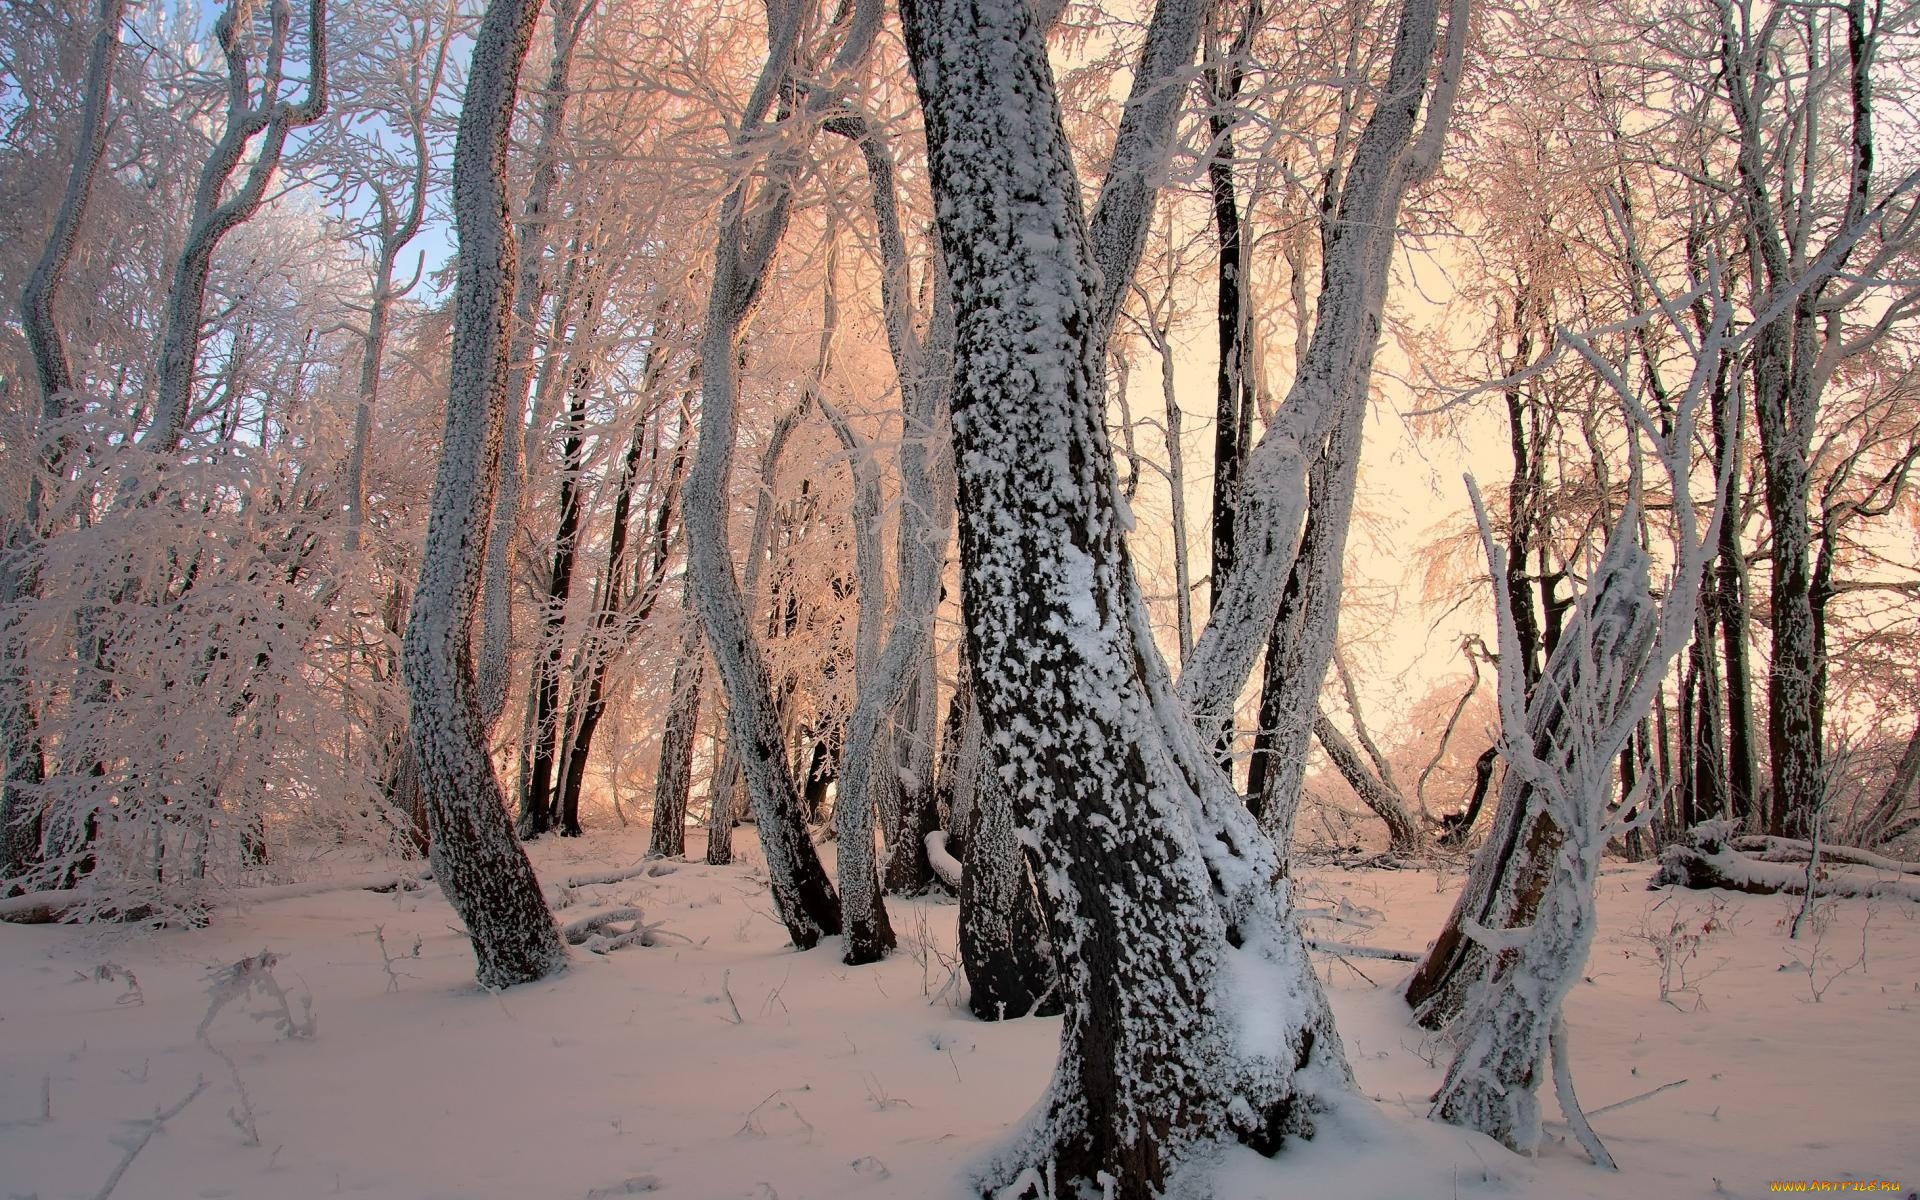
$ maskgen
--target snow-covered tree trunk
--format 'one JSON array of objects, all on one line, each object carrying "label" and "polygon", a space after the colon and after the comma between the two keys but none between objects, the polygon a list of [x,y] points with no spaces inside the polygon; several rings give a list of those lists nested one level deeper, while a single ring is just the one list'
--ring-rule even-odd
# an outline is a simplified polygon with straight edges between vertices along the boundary
[{"label": "snow-covered tree trunk", "polygon": [[[904,672],[880,665],[879,632],[884,615],[885,595],[878,534],[880,498],[878,472],[869,444],[852,430],[846,419],[822,397],[820,404],[846,451],[853,482],[852,520],[855,546],[856,634],[855,664],[861,690],[847,721],[843,762],[833,814],[845,946],[843,960],[852,966],[880,960],[897,945],[882,898],[875,848],[875,816],[881,792],[892,788],[892,749],[882,726],[888,712],[898,705],[904,684],[890,695],[882,693]],[[832,284],[829,280],[827,331],[832,330]]]},{"label": "snow-covered tree trunk", "polygon": [[896,747],[905,742],[899,761],[899,816],[889,844],[884,877],[885,890],[892,895],[920,895],[937,886],[937,877],[928,854],[925,837],[941,828],[933,777],[936,754],[935,733],[937,722],[936,673],[931,635],[932,613],[925,622],[929,631],[907,697],[897,712],[894,727]]},{"label": "snow-covered tree trunk", "polygon": [[1248,461],[1235,512],[1251,522],[1233,537],[1236,566],[1181,680],[1182,694],[1204,721],[1222,721],[1230,713],[1259,647],[1245,621],[1266,635],[1268,662],[1262,689],[1260,734],[1266,758],[1257,803],[1263,828],[1284,846],[1291,838],[1320,691],[1336,638],[1343,570],[1374,356],[1377,349],[1400,206],[1407,189],[1436,168],[1464,57],[1468,0],[1452,0],[1440,70],[1433,72],[1441,0],[1408,0],[1401,8],[1387,78],[1353,155],[1323,234],[1323,272],[1314,328],[1284,405]]},{"label": "snow-covered tree trunk", "polygon": [[[1629,522],[1617,525],[1574,618],[1535,691],[1534,707],[1557,706],[1566,712],[1545,758],[1532,748],[1510,750],[1526,764],[1509,772],[1534,782],[1534,840],[1552,850],[1535,850],[1527,860],[1539,874],[1538,897],[1520,924],[1487,926],[1475,921],[1464,929],[1488,959],[1487,983],[1470,995],[1454,1036],[1460,1047],[1436,1098],[1434,1117],[1483,1132],[1519,1152],[1531,1152],[1540,1133],[1537,1089],[1546,1076],[1548,1046],[1565,997],[1583,970],[1594,930],[1594,884],[1600,855],[1607,840],[1614,760],[1640,714],[1619,721],[1648,668],[1663,672],[1666,659],[1651,664],[1656,612],[1648,586],[1647,559]],[[1504,693],[1523,689],[1518,653],[1502,665]],[[1518,649],[1518,639],[1508,634],[1502,647]]]},{"label": "snow-covered tree trunk", "polygon": [[1007,1185],[1028,1171],[1058,1179],[1062,1194],[1157,1195],[1190,1163],[1222,1142],[1242,1141],[1270,1153],[1288,1136],[1308,1133],[1321,1098],[1350,1087],[1338,1041],[1293,919],[1285,870],[1200,743],[1153,644],[1144,601],[1130,574],[1104,422],[1104,339],[1096,279],[1128,279],[1138,255],[1099,256],[1084,219],[1040,32],[1023,0],[909,0],[902,12],[926,124],[931,175],[957,316],[953,413],[968,651],[995,767],[1011,793],[1017,837],[1035,852],[1068,1007],[1052,1091],[1011,1145],[983,1170],[984,1187]]},{"label": "snow-covered tree trunk", "polygon": [[518,528],[522,494],[529,481],[537,439],[545,435],[539,418],[528,425],[525,413],[537,322],[548,284],[544,261],[549,238],[553,198],[559,182],[560,141],[566,125],[572,63],[584,20],[594,6],[594,0],[557,0],[551,14],[553,51],[541,92],[539,134],[533,154],[534,163],[516,234],[521,253],[513,289],[506,432],[502,445],[501,479],[494,501],[485,570],[480,638],[479,693],[483,718],[491,730],[506,705],[512,616],[512,548]]},{"label": "snow-covered tree trunk", "polygon": [[[1449,930],[1478,944],[1478,970],[1456,973],[1450,985],[1466,1006],[1451,1031],[1458,1049],[1432,1111],[1436,1118],[1479,1130],[1517,1151],[1531,1152],[1540,1136],[1536,1087],[1544,1080],[1552,1042],[1562,1107],[1595,1163],[1612,1162],[1579,1113],[1565,1061],[1562,1003],[1583,969],[1594,931],[1594,884],[1606,844],[1637,817],[1641,795],[1613,804],[1614,763],[1645,717],[1670,664],[1692,637],[1701,585],[1730,491],[1730,457],[1714,464],[1711,520],[1702,532],[1691,493],[1698,410],[1743,341],[1765,330],[1764,320],[1736,336],[1717,261],[1708,261],[1690,294],[1612,327],[1633,330],[1701,302],[1711,314],[1693,331],[1670,321],[1694,359],[1686,386],[1656,420],[1632,386],[1588,336],[1561,331],[1559,340],[1579,353],[1626,409],[1633,480],[1629,502],[1614,524],[1573,615],[1529,696],[1510,593],[1500,584],[1507,568],[1476,490],[1470,488],[1494,587],[1500,642],[1501,749],[1510,781],[1524,781],[1479,858],[1501,864],[1501,881],[1488,898],[1501,906],[1490,923],[1463,909],[1479,899],[1472,878]],[[1672,571],[1656,605],[1640,529],[1643,444],[1660,467],[1672,521]],[[1646,271],[1627,227],[1624,246],[1636,271]],[[1475,876],[1485,877],[1491,869],[1476,861]]]},{"label": "snow-covered tree trunk", "polygon": [[[738,341],[756,304],[791,213],[796,147],[776,149],[759,189],[751,177],[740,180],[722,203],[705,333],[700,348],[702,409],[697,451],[687,481],[683,506],[696,603],[726,698],[730,746],[739,754],[768,866],[774,903],[796,946],[805,950],[841,928],[840,903],[807,834],[798,790],[784,748],[766,662],[748,623],[732,556],[727,508],[735,430]],[[767,121],[774,100],[792,81],[808,4],[776,2],[770,5],[767,64],[749,100],[735,144],[743,148],[761,139],[788,137],[816,115],[811,108],[784,124]],[[829,74],[843,74],[864,59],[878,25],[878,6],[869,0],[857,8]],[[831,94],[830,79],[816,94]]]},{"label": "snow-covered tree trunk", "polygon": [[[1401,8],[1387,80],[1356,149],[1324,238],[1322,286],[1313,329],[1291,390],[1247,460],[1239,485],[1233,541],[1235,566],[1180,678],[1180,694],[1206,730],[1224,727],[1276,618],[1284,618],[1289,629],[1273,636],[1298,649],[1272,700],[1272,766],[1303,759],[1331,639],[1319,639],[1337,605],[1359,439],[1401,200],[1409,186],[1436,166],[1464,56],[1468,0],[1450,0],[1445,54],[1431,87],[1440,1],[1408,0]],[[1309,496],[1322,524],[1312,541],[1322,546],[1312,563],[1296,563]],[[1342,428],[1346,447],[1327,449]],[[1284,614],[1281,603],[1290,590],[1297,600]],[[1418,119],[1431,91],[1432,102],[1424,125]],[[1289,811],[1264,820],[1291,821]]]},{"label": "snow-covered tree trunk", "polygon": [[[100,0],[97,30],[89,52],[78,135],[63,197],[46,243],[22,294],[21,315],[41,394],[34,469],[29,479],[24,513],[0,535],[0,611],[38,593],[37,583],[22,556],[46,533],[41,512],[46,475],[64,470],[63,425],[74,399],[75,381],[56,309],[62,279],[78,243],[79,232],[106,147],[108,101],[121,45],[119,30],[127,0]],[[0,780],[0,881],[19,876],[39,859],[41,835],[39,786],[45,777],[45,761],[23,648],[10,624],[0,626],[0,725],[5,761]]]},{"label": "snow-covered tree trunk", "polygon": [[421,570],[402,651],[411,706],[410,732],[432,830],[431,854],[436,879],[466,926],[478,960],[477,979],[484,987],[503,987],[540,978],[564,966],[564,948],[526,856],[516,839],[488,750],[486,727],[479,707],[469,633],[480,582],[504,429],[509,337],[508,303],[515,258],[506,202],[506,160],[517,81],[538,12],[540,0],[492,0],[476,35],[455,155],[453,201],[460,250],[451,349],[453,364],[439,464]]}]

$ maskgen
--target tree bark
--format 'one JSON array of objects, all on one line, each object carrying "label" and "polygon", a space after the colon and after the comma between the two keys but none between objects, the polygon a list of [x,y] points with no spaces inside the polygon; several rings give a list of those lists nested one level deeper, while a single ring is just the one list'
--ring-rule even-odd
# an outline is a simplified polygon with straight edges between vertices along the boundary
[{"label": "tree bark", "polygon": [[[706,330],[700,350],[702,397],[701,431],[683,502],[696,604],[726,696],[730,746],[739,754],[767,860],[775,905],[796,947],[805,949],[841,929],[840,901],[809,839],[774,707],[770,673],[748,623],[732,559],[726,509],[735,427],[738,340],[757,302],[791,212],[793,162],[788,154],[777,159],[753,204],[749,204],[750,179],[738,182],[722,203]],[[773,100],[791,82],[806,5],[775,3],[769,7],[769,56],[740,125],[738,145],[765,134]],[[857,13],[834,65],[843,71],[863,59],[878,23],[877,6],[865,3]]]},{"label": "tree bark", "polygon": [[478,983],[492,989],[539,979],[565,966],[564,948],[526,856],[516,840],[488,750],[485,724],[478,706],[469,631],[480,581],[503,435],[508,342],[507,298],[515,258],[505,195],[506,160],[517,80],[538,13],[539,0],[491,0],[475,39],[455,154],[453,193],[459,256],[452,338],[452,375],[430,520],[402,655],[411,706],[410,732],[432,829],[431,857],[437,880],[466,927],[476,955]]},{"label": "tree bark", "polygon": [[553,52],[541,94],[539,136],[533,153],[534,163],[516,234],[522,253],[514,283],[507,400],[506,434],[502,446],[501,482],[494,499],[484,581],[479,672],[481,716],[491,730],[505,707],[509,667],[512,603],[513,545],[518,528],[521,497],[530,476],[532,449],[545,432],[539,417],[529,424],[525,413],[538,314],[546,295],[547,279],[544,268],[553,199],[559,179],[559,141],[566,124],[572,60],[581,23],[594,0],[557,0],[552,13]]},{"label": "tree bark", "polygon": [[[902,16],[925,121],[940,238],[955,290],[956,366],[953,406],[968,654],[996,768],[1010,787],[1020,840],[1033,847],[1068,1006],[1053,1088],[1018,1139],[978,1180],[989,1191],[1023,1178],[1052,1178],[1064,1194],[1103,1189],[1122,1200],[1153,1196],[1220,1143],[1241,1140],[1271,1153],[1286,1137],[1310,1132],[1319,1090],[1349,1087],[1337,1039],[1291,914],[1284,868],[1218,770],[1172,691],[1120,533],[1103,398],[1106,331],[1139,252],[1131,230],[1085,224],[1040,33],[1024,0],[907,0]],[[1157,9],[1135,85],[1173,94],[1155,64],[1190,64],[1200,8],[1173,0]]]}]

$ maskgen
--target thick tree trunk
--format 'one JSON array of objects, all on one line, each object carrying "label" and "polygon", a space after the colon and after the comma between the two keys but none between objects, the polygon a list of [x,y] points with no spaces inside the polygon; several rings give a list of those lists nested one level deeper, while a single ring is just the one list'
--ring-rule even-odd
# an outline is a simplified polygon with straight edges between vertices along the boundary
[{"label": "thick tree trunk", "polygon": [[515,257],[505,198],[506,159],[517,80],[539,8],[538,0],[492,0],[476,35],[455,157],[454,208],[460,250],[452,340],[452,376],[430,521],[403,652],[411,709],[410,731],[433,832],[431,854],[436,879],[466,926],[477,958],[477,980],[494,989],[540,978],[564,966],[564,949],[526,856],[517,843],[493,767],[477,699],[469,632],[481,575],[503,434],[508,341],[507,294]]},{"label": "thick tree trunk", "polygon": [[[1041,37],[1024,0],[910,0],[903,8],[908,47],[925,115],[931,176],[957,316],[954,422],[968,654],[996,768],[1011,785],[1015,828],[1035,852],[1068,1007],[1053,1088],[1021,1136],[979,1179],[986,1190],[1036,1178],[1055,1179],[1062,1194],[1101,1190],[1125,1200],[1160,1194],[1189,1163],[1236,1139],[1272,1152],[1286,1137],[1309,1133],[1321,1093],[1351,1086],[1325,1004],[1291,915],[1284,866],[1227,785],[1171,689],[1121,537],[1102,398],[1108,309],[1138,260],[1138,240],[1085,225]],[[1172,0],[1157,10],[1135,87],[1177,94],[1163,79],[1191,62],[1201,7]]]}]

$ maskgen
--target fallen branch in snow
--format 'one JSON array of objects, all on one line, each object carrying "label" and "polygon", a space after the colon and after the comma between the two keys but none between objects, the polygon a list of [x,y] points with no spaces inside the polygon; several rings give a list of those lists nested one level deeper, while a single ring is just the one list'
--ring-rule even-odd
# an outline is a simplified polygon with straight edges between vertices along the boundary
[{"label": "fallen branch in snow", "polygon": [[[417,890],[430,874],[424,869],[413,872],[238,889],[200,901],[243,905],[293,899],[348,890],[385,892]],[[36,892],[0,899],[0,921],[23,924],[55,923],[80,918],[97,904],[111,902],[102,893],[90,890],[75,889]]]},{"label": "fallen branch in snow", "polygon": [[43,1075],[40,1091],[40,1111],[35,1117],[0,1121],[0,1128],[33,1126],[43,1124],[51,1120],[51,1075]]},{"label": "fallen branch in snow", "polygon": [[[1804,863],[1812,856],[1812,843],[1804,840],[1762,835],[1750,835],[1730,839],[1730,848],[1760,861]],[[1861,866],[1899,874],[1920,875],[1920,863],[1898,860],[1853,847],[1828,845],[1823,843],[1819,848],[1820,857],[1826,861]]]},{"label": "fallen branch in snow", "polygon": [[[1739,853],[1729,845],[1730,821],[1703,822],[1688,833],[1688,843],[1671,845],[1662,853],[1661,864],[1649,882],[1649,890],[1675,885],[1701,890],[1719,888],[1751,894],[1807,895],[1810,886],[1814,895],[1859,898],[1892,897],[1920,903],[1920,880],[1900,873],[1890,878],[1864,867],[1817,871],[1810,885],[1805,865],[1765,861]],[[1830,856],[1831,850],[1821,847],[1822,858]]]},{"label": "fallen branch in snow", "polygon": [[186,1095],[169,1108],[156,1110],[153,1117],[134,1123],[140,1128],[136,1139],[122,1144],[126,1152],[100,1191],[95,1194],[92,1200],[107,1200],[137,1156],[156,1133],[171,1119],[176,1116],[204,1091],[208,1082],[201,1076]]},{"label": "fallen branch in snow", "polygon": [[936,830],[926,834],[925,841],[929,862],[935,872],[947,886],[957,893],[961,885],[964,864],[952,857],[947,848],[948,835],[944,831]]},{"label": "fallen branch in snow", "polygon": [[[645,923],[643,910],[632,907],[622,907],[591,915],[566,925],[562,930],[563,939],[570,945],[580,946],[595,954],[606,954],[630,945],[653,946],[655,937],[663,932],[664,922]],[[617,928],[624,923],[625,929]]]},{"label": "fallen branch in snow", "polygon": [[1589,1119],[1638,1103],[1661,1093],[1686,1084],[1690,1080],[1683,1078],[1666,1083],[1647,1091],[1590,1111],[1586,1114]]},{"label": "fallen branch in snow", "polygon": [[1353,957],[1417,963],[1423,958],[1422,954],[1410,951],[1359,945],[1352,945],[1307,938],[1307,947],[1313,951],[1333,954],[1343,957]]},{"label": "fallen branch in snow", "polygon": [[658,877],[673,873],[677,868],[661,858],[650,856],[629,867],[602,872],[568,876],[563,883],[563,887],[570,889],[587,886],[610,884],[641,876]]}]

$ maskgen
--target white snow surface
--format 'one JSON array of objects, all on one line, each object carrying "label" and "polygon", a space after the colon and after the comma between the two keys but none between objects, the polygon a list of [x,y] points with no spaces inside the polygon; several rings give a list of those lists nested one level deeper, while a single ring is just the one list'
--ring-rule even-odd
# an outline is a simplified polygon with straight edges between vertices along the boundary
[{"label": "white snow surface", "polygon": [[[563,922],[624,905],[643,909],[659,944],[597,957],[576,949],[569,972],[496,995],[475,988],[469,944],[437,891],[321,893],[217,912],[209,928],[135,935],[96,928],[0,925],[0,1193],[49,1200],[96,1197],[124,1152],[115,1143],[204,1078],[208,1088],[144,1147],[112,1194],[122,1200],[355,1196],[405,1200],[573,1200],[642,1194],[713,1198],[964,1197],[964,1175],[1044,1095],[1060,1025],[1056,1018],[982,1024],[967,1016],[951,973],[957,909],[949,902],[889,901],[903,949],[878,967],[845,968],[836,941],[796,954],[772,914],[757,848],[743,829],[732,867],[673,860],[612,884],[559,885],[636,863],[646,846],[639,829],[531,847]],[[1651,865],[1604,865],[1594,955],[1567,1004],[1580,1098],[1591,1111],[1683,1078],[1689,1082],[1593,1121],[1623,1169],[1616,1175],[1588,1165],[1546,1093],[1544,1145],[1534,1160],[1424,1117],[1448,1054],[1410,1024],[1396,990],[1405,964],[1315,954],[1364,1098],[1322,1119],[1320,1137],[1269,1160],[1239,1149],[1223,1155],[1212,1184],[1222,1200],[1301,1197],[1759,1197],[1776,1181],[1889,1180],[1920,1188],[1914,1081],[1920,1055],[1920,919],[1903,901],[1825,900],[1817,936],[1785,937],[1798,897],[1643,890]],[[1305,869],[1297,876],[1301,907],[1340,914],[1308,923],[1321,941],[1417,949],[1442,926],[1459,876]],[[222,1008],[199,1043],[211,970],[265,949],[294,1001],[310,995],[317,1030],[311,1040],[284,1040],[257,995]],[[1654,934],[1699,930],[1723,906],[1663,1002]],[[391,991],[374,929],[381,928],[399,987]],[[335,863],[344,880],[379,864]],[[257,1146],[242,1128],[250,1104]]]}]

